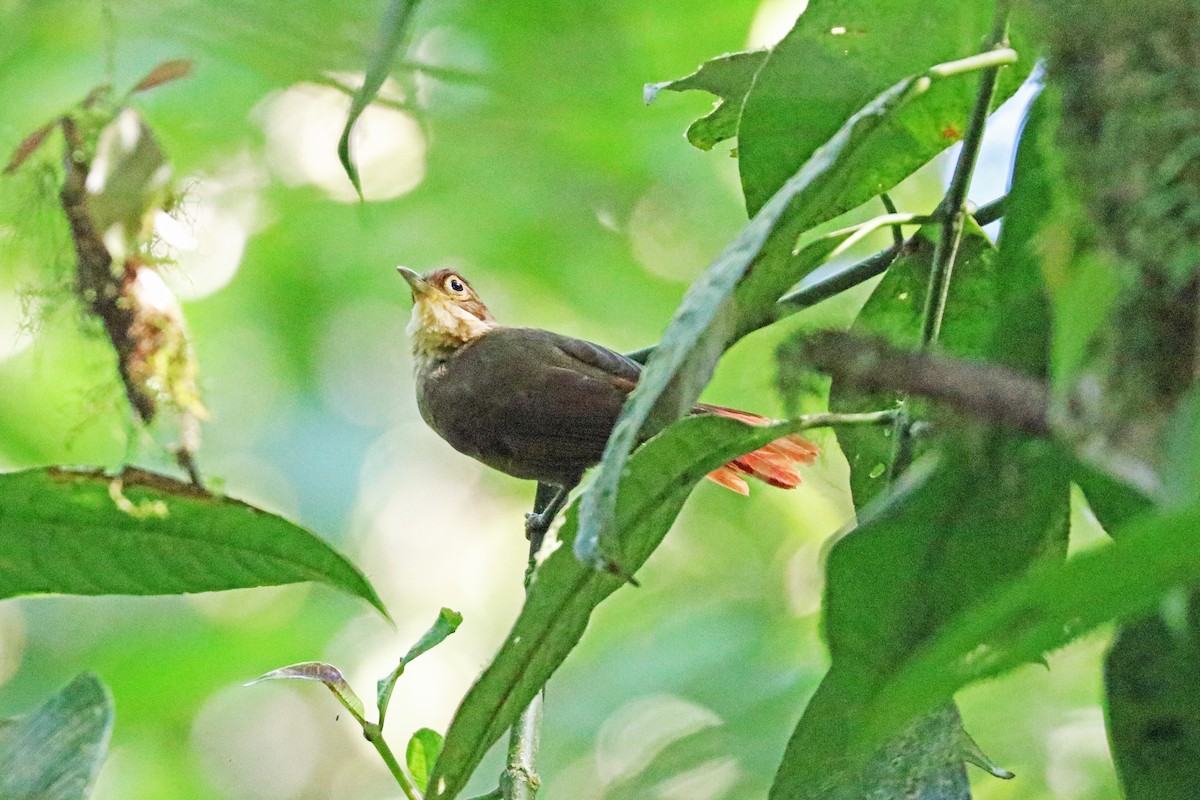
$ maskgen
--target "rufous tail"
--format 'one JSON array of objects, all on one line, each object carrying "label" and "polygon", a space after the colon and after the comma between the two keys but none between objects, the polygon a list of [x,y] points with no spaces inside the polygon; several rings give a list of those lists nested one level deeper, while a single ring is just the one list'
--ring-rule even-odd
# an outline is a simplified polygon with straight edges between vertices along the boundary
[{"label": "rufous tail", "polygon": [[[820,452],[816,445],[797,434],[791,434],[780,438],[758,449],[734,459],[706,475],[709,479],[722,486],[743,495],[749,495],[749,487],[743,476],[753,477],[775,487],[793,489],[802,482],[796,466],[812,463]],[[698,404],[692,413],[712,414],[737,420],[750,425],[763,426],[772,424],[777,421],[758,415],[718,406]]]}]

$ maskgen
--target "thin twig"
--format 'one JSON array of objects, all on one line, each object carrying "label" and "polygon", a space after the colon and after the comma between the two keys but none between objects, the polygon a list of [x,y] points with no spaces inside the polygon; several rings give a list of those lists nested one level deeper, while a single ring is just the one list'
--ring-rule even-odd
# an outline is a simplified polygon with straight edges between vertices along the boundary
[{"label": "thin twig", "polygon": [[[938,212],[943,218],[941,233],[935,249],[933,266],[924,308],[921,343],[926,350],[937,342],[948,296],[950,281],[966,215],[965,203],[970,182],[977,160],[1001,65],[985,68],[981,74],[979,88],[953,175]],[[991,52],[1007,49],[1007,22],[1009,7],[1007,0],[998,0],[995,21],[989,44]]]},{"label": "thin twig", "polygon": [[[789,306],[783,314],[788,315],[796,313],[841,293],[883,273],[903,250],[894,244],[887,248],[850,265],[810,285],[798,288],[780,298],[778,304]],[[978,208],[973,216],[981,227],[1003,218],[1007,196],[1003,196]],[[655,348],[651,346],[627,354],[628,358],[644,364]]]},{"label": "thin twig", "polygon": [[[889,215],[895,215],[899,213],[895,204],[887,193],[884,192],[880,194],[880,200]],[[902,225],[892,225],[893,239],[893,246],[898,248],[903,246],[904,240]]]},{"label": "thin twig", "polygon": [[849,426],[890,424],[894,421],[898,412],[895,408],[881,411],[867,412],[839,413],[827,412],[804,415],[796,418],[796,430],[806,430],[815,428]]},{"label": "thin twig", "polygon": [[[936,244],[922,318],[921,349],[926,351],[933,347],[938,339],[948,297],[951,278],[965,222],[967,194],[978,156],[1000,69],[1008,63],[1012,52],[1008,48],[1008,18],[1011,0],[997,0],[993,28],[989,40],[989,50],[980,56],[1005,54],[1005,59],[996,58],[981,71],[979,88],[963,140],[958,160],[946,193],[936,212],[943,220],[940,235]],[[902,400],[902,413],[895,426],[893,457],[889,471],[889,481],[907,469],[913,458],[913,423]]]},{"label": "thin twig", "polygon": [[[837,331],[825,331],[805,339],[800,353],[804,363],[864,391],[894,391],[935,400],[973,417],[1038,436],[1048,436],[1052,433],[1049,418],[1049,392],[1045,383],[1013,369],[946,356],[900,349],[884,340]],[[903,410],[890,412],[903,417]]]},{"label": "thin twig", "polygon": [[[506,767],[500,778],[499,796],[507,800],[534,800],[540,785],[540,779],[536,772],[536,760],[540,744],[540,736],[544,691],[539,691],[511,728]],[[528,565],[523,579],[527,596],[536,565],[537,556],[543,542],[544,532],[531,532]],[[539,482],[532,513],[539,514],[545,512],[558,494],[557,487]]]}]

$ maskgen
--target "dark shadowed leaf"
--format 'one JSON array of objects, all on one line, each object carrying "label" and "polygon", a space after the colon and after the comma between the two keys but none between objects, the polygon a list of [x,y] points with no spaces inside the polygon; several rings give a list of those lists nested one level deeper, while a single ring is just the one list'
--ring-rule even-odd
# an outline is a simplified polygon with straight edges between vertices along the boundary
[{"label": "dark shadowed leaf", "polygon": [[1200,797],[1200,601],[1194,593],[1189,604],[1185,599],[1182,606],[1187,619],[1181,627],[1174,629],[1159,615],[1132,622],[1121,629],[1105,661],[1105,681],[1109,735],[1117,769],[1127,800],[1157,800],[1161,798]]},{"label": "dark shadowed leaf", "polygon": [[1076,465],[1072,478],[1084,493],[1090,508],[1101,524],[1110,535],[1136,518],[1153,510],[1153,503],[1148,497],[1137,489],[1088,464],[1081,463]]},{"label": "dark shadowed leaf", "polygon": [[695,72],[678,80],[647,84],[644,90],[644,101],[650,104],[661,90],[678,91],[701,90],[711,93],[718,98],[711,112],[693,122],[687,130],[687,139],[694,146],[702,150],[709,150],[717,143],[737,136],[742,105],[757,72],[767,57],[766,49],[722,55],[706,62]]},{"label": "dark shadowed leaf", "polygon": [[53,593],[91,595],[114,594],[148,595],[202,592],[316,580],[364,599],[386,616],[382,603],[363,575],[344,557],[315,535],[289,521],[236,500],[214,496],[166,476],[130,469],[113,478],[98,471],[72,471],[52,468],[0,474],[0,553],[0,598],[28,594]]},{"label": "dark shadowed leaf", "polygon": [[430,773],[440,754],[443,743],[443,737],[437,732],[428,728],[422,728],[413,733],[406,748],[405,760],[409,772],[416,786],[422,793],[426,792]]},{"label": "dark shadowed leaf", "polygon": [[[445,747],[429,782],[434,789],[428,797],[446,800],[456,797],[489,748],[509,728],[578,642],[588,623],[592,610],[626,582],[620,577],[576,560],[571,549],[577,528],[576,509],[572,505],[559,532],[560,546],[537,568],[521,613],[499,652],[465,697],[447,731]],[[682,419],[640,448],[630,461],[622,485],[616,520],[619,537],[619,563],[631,573],[639,568],[658,546],[696,483],[713,469],[730,459],[796,430],[800,423],[782,423],[767,427],[752,427],[730,419],[710,416]]]},{"label": "dark shadowed leaf", "polygon": [[[739,163],[748,212],[755,215],[784,182],[822,147],[856,110],[893,84],[936,64],[977,54],[992,26],[993,4],[935,0],[917,3],[910,0],[881,0],[865,3],[854,0],[827,0],[810,4],[789,34],[772,49],[745,100],[738,129]],[[919,112],[892,127],[893,139],[863,154],[863,181],[851,181],[828,208],[828,219],[884,191],[962,137],[977,86],[971,81],[947,82],[922,103]],[[998,101],[1010,95],[1028,74],[1034,59],[1024,52],[1020,63],[1002,72],[997,91]]]},{"label": "dark shadowed leaf", "polygon": [[84,673],[35,711],[0,726],[0,798],[7,800],[82,800],[89,795],[106,754],[113,721],[112,701],[105,686],[93,675]]},{"label": "dark shadowed leaf", "polygon": [[789,743],[771,798],[817,798],[821,787],[859,786],[866,757],[887,741],[885,749],[896,746],[896,731],[920,722],[919,716],[945,706],[954,695],[952,691],[928,697],[919,705],[896,703],[906,713],[889,716],[886,724],[863,731],[874,703],[892,699],[889,681],[947,622],[993,589],[1023,574],[1034,562],[1059,558],[1065,552],[1069,506],[1067,463],[1055,446],[995,431],[976,443],[960,442],[936,461],[924,461],[906,473],[894,489],[863,510],[860,525],[831,548],[827,571],[825,626],[833,664]]},{"label": "dark shadowed leaf", "polygon": [[[832,772],[821,775],[817,784],[802,788],[777,781],[771,795],[772,800],[818,797],[822,800],[859,800],[863,798],[911,798],[915,800],[970,800],[970,790],[964,761],[974,761],[977,750],[964,731],[957,708],[950,704],[911,723],[896,735],[855,774]],[[834,697],[838,681],[827,678],[809,704],[826,714]],[[997,771],[1001,777],[1011,777],[1010,773]]]},{"label": "dark shadowed leaf", "polygon": [[[763,207],[691,287],[663,335],[613,431],[591,490],[582,498],[581,535],[575,547],[580,558],[599,565],[613,560],[603,541],[611,539],[618,481],[628,456],[644,436],[686,412],[699,395],[724,350],[743,335],[776,319],[784,310],[776,302],[782,294],[821,262],[810,255],[829,240],[820,240],[792,256],[793,242],[808,227],[836,215],[828,210],[849,184],[876,186],[875,177],[861,157],[877,148],[895,148],[898,129],[927,122],[921,111],[926,100],[941,87],[957,82],[972,84],[961,73],[982,65],[974,61],[969,65],[942,65],[926,74],[905,79],[885,91],[846,122]],[[1002,60],[1012,54],[1000,53],[995,57]]]},{"label": "dark shadowed leaf", "polygon": [[1192,509],[1139,518],[1119,532],[1111,545],[1085,552],[1061,564],[1047,565],[1002,588],[966,609],[920,648],[889,684],[872,720],[872,731],[883,730],[915,709],[930,707],[963,686],[1001,674],[1023,664],[1034,662],[1102,623],[1141,616],[1181,588],[1200,584],[1200,513]]}]

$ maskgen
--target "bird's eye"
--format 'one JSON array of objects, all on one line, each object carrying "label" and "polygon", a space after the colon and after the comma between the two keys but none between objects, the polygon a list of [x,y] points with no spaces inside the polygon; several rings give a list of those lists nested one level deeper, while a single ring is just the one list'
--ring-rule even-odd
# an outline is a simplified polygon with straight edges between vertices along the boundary
[{"label": "bird's eye", "polygon": [[453,292],[460,293],[465,290],[465,286],[463,282],[455,276],[448,279],[446,286]]}]

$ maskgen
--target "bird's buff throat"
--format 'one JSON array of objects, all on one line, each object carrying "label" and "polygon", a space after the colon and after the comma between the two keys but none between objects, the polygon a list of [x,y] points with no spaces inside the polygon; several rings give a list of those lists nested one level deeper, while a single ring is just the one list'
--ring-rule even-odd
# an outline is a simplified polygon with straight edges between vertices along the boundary
[{"label": "bird's buff throat", "polygon": [[494,321],[483,320],[460,306],[438,301],[442,299],[435,296],[430,298],[422,297],[415,303],[411,319],[407,329],[414,355],[423,358],[443,358],[497,326]]}]

